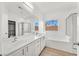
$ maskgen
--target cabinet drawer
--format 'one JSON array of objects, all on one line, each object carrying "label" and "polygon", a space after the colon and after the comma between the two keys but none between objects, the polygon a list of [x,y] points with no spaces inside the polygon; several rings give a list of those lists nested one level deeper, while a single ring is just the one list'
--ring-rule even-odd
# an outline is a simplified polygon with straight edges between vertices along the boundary
[{"label": "cabinet drawer", "polygon": [[40,53],[40,44],[38,42],[35,46],[35,56],[38,56]]},{"label": "cabinet drawer", "polygon": [[25,56],[28,56],[28,48],[29,47],[25,46],[24,51]]}]

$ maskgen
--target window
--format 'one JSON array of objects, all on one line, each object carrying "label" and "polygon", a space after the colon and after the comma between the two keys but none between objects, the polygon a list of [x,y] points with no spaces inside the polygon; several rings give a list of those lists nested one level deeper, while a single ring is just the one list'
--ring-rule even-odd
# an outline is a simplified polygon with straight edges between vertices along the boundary
[{"label": "window", "polygon": [[15,36],[16,36],[16,23],[17,22],[13,21],[8,20],[8,37]]},{"label": "window", "polygon": [[56,20],[50,20],[46,21],[46,31],[58,31],[58,21]]},{"label": "window", "polygon": [[39,21],[37,19],[35,22],[35,31],[39,31]]}]

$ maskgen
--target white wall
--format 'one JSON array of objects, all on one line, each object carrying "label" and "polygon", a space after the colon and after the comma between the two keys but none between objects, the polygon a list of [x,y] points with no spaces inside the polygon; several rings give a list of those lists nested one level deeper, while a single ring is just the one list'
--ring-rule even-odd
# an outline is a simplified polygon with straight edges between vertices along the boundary
[{"label": "white wall", "polygon": [[48,31],[47,33],[47,37],[52,39],[53,41],[52,37],[58,37],[59,38],[63,36],[65,37],[65,25],[66,27],[65,22],[65,15],[68,13],[60,12],[55,12],[57,13],[48,14],[46,17],[48,18],[45,20],[58,20],[59,24],[58,27],[58,31]]},{"label": "white wall", "polygon": [[1,10],[2,12],[1,7],[1,3],[0,5],[0,53],[1,51],[1,20],[2,22],[1,18],[2,20],[2,16],[1,13],[2,15]]},{"label": "white wall", "polygon": [[78,6],[77,13],[78,13],[77,18],[77,40],[79,43],[79,4],[78,2]]},{"label": "white wall", "polygon": [[[7,28],[6,27],[7,26],[7,21],[6,21],[7,20],[7,15],[6,15],[7,11],[5,10],[5,6],[4,3],[0,3],[0,54],[2,52],[2,42],[1,41],[2,40],[2,36],[4,38],[4,36],[6,37],[7,36]],[[6,24],[4,25],[4,24]],[[6,26],[5,25],[6,25]]]},{"label": "white wall", "polygon": [[[79,44],[79,15],[78,13],[77,20],[77,41]],[[77,46],[77,53],[79,57],[79,46]]]},{"label": "white wall", "polygon": [[79,15],[78,13],[77,20],[77,37],[79,43]]},{"label": "white wall", "polygon": [[1,15],[2,17],[1,12],[1,7],[0,10],[0,36],[1,34],[1,17],[2,19]]},{"label": "white wall", "polygon": [[[77,18],[77,41],[79,44],[79,2],[78,4],[78,10],[77,8],[78,12],[76,13],[78,13]],[[79,46],[77,46],[77,54],[79,57]]]},{"label": "white wall", "polygon": [[[8,31],[7,25],[8,27],[7,18],[8,20],[7,10],[5,8],[5,4],[4,3],[0,3],[1,7],[1,11],[2,9],[1,14],[1,37],[4,37],[2,38],[6,37],[7,39]],[[5,24],[5,25],[4,26],[4,24]]]}]

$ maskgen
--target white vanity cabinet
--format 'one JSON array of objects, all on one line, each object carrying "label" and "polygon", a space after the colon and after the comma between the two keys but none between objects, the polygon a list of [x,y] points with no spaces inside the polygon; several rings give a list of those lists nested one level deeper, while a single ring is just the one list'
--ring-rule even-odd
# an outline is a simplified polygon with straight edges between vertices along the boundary
[{"label": "white vanity cabinet", "polygon": [[15,51],[14,51],[7,55],[10,56],[36,56],[40,55],[41,52],[45,46],[45,37],[43,36],[39,38],[34,41],[31,42],[24,46],[20,48]]}]

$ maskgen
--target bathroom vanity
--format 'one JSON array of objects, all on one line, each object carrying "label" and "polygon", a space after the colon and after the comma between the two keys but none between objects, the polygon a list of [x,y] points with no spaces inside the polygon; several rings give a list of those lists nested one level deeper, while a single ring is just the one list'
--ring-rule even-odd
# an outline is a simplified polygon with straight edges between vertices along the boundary
[{"label": "bathroom vanity", "polygon": [[[45,38],[44,34],[41,34],[34,37],[33,35],[31,35],[29,37],[29,34],[27,38],[26,35],[18,38],[17,37],[16,41],[11,41],[11,42],[4,40],[3,43],[4,41],[2,48],[3,52],[2,50],[2,55],[7,56],[36,56],[40,55],[41,51],[44,49],[45,45]],[[9,40],[9,39],[8,38],[8,40]],[[21,40],[18,40],[19,39]]]},{"label": "bathroom vanity", "polygon": [[35,30],[34,32],[35,29],[31,28],[34,27],[32,23],[29,22],[31,21],[25,22],[26,21],[20,22],[13,20],[8,20],[8,27],[7,25],[8,33],[7,32],[6,37],[4,36],[2,37],[1,42],[1,46],[0,55],[5,56],[36,56],[40,55],[41,51],[44,49],[45,45],[45,35],[42,31],[41,33],[41,28],[38,33],[37,31],[37,35]]}]

